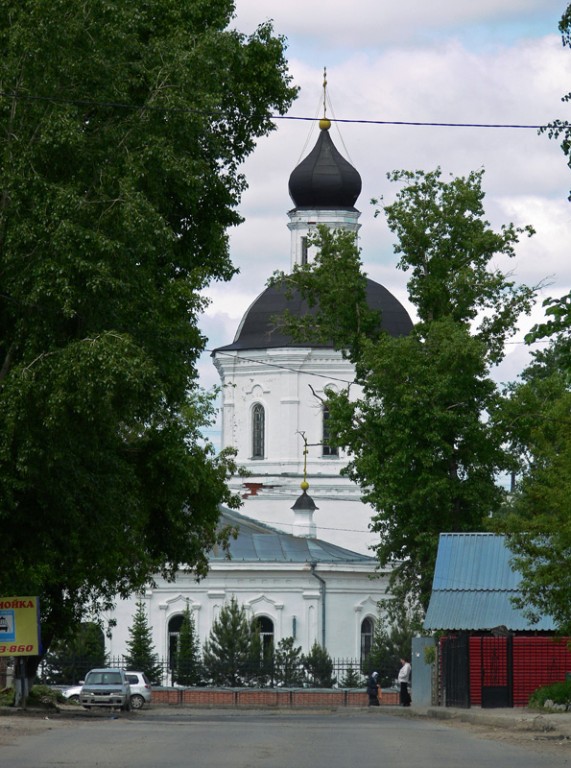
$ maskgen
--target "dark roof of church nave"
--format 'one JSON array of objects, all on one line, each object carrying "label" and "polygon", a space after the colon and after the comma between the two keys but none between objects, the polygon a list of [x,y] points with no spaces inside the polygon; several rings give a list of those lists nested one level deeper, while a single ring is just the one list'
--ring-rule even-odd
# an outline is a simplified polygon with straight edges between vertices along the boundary
[{"label": "dark roof of church nave", "polygon": [[[314,342],[297,341],[288,336],[276,325],[276,319],[287,310],[294,318],[316,313],[317,309],[309,305],[296,290],[288,297],[284,286],[278,284],[267,288],[256,298],[243,317],[232,344],[217,348],[214,352],[285,347],[299,347],[332,348],[332,344],[318,344]],[[370,309],[381,312],[381,327],[392,336],[402,336],[408,334],[412,328],[412,322],[406,310],[394,295],[378,282],[367,279],[366,291],[367,303]]]},{"label": "dark roof of church nave", "polygon": [[[237,539],[230,538],[229,544],[230,560],[234,562],[281,562],[298,563],[375,564],[375,558],[354,552],[316,538],[299,537],[275,529],[270,526],[247,517],[235,511],[221,507],[220,526],[231,526],[238,529]],[[219,547],[209,554],[209,562],[220,562],[229,561],[226,552]]]}]

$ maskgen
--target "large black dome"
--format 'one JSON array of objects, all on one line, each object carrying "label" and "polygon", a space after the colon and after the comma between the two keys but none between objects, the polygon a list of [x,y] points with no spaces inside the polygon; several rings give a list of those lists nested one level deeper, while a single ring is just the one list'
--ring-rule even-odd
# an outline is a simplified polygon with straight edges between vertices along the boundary
[{"label": "large black dome", "polygon": [[[278,284],[269,287],[260,294],[245,313],[232,344],[218,348],[213,352],[261,349],[283,347],[303,347],[332,348],[332,344],[319,344],[295,341],[276,326],[275,318],[287,309],[294,316],[303,316],[307,314],[315,314],[316,309],[310,307],[296,290],[290,296],[286,296],[285,286]],[[412,322],[407,312],[400,302],[383,286],[367,278],[366,294],[368,307],[380,311],[382,328],[393,336],[407,335],[412,328]]]},{"label": "large black dome", "polygon": [[353,209],[361,190],[362,184],[360,174],[339,152],[335,147],[327,129],[322,128],[317,142],[313,150],[291,173],[289,181],[289,192],[296,208],[335,209]]}]

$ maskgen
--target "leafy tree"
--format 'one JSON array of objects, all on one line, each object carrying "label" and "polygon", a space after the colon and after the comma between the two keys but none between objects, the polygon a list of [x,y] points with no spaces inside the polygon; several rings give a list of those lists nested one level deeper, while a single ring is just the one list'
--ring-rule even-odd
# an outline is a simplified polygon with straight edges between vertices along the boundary
[{"label": "leafy tree", "polygon": [[266,22],[249,37],[229,28],[234,16],[234,0],[147,0],[143,4],[112,0],[55,0],[49,3],[7,0],[0,5],[0,164],[0,523],[3,546],[0,594],[40,594],[44,646],[80,620],[86,606],[138,591],[155,572],[171,578],[181,563],[204,573],[207,551],[215,544],[219,503],[235,504],[225,484],[233,463],[203,442],[200,429],[212,419],[212,402],[198,393],[196,363],[206,343],[196,323],[205,306],[202,290],[213,280],[228,280],[235,271],[229,259],[227,228],[241,222],[236,209],[246,184],[239,167],[259,138],[274,128],[270,114],[287,110],[294,96],[284,57],[284,42]]},{"label": "leafy tree", "polygon": [[244,607],[239,605],[234,595],[231,600],[221,608],[219,616],[213,622],[209,637],[204,644],[203,657],[206,673],[212,680],[215,685],[242,686],[248,679],[250,674],[252,657],[252,629]]},{"label": "leafy tree", "polygon": [[514,563],[522,575],[520,606],[533,622],[543,615],[551,615],[562,632],[571,633],[571,579],[568,572],[571,528],[571,370],[560,366],[566,359],[567,343],[563,344],[564,354],[560,356],[556,340],[547,351],[535,353],[533,362],[524,373],[521,382],[510,387],[510,398],[499,415],[513,452],[517,480],[503,515],[494,520],[496,528],[507,534],[508,544],[515,554]]},{"label": "leafy tree", "polygon": [[152,631],[150,627],[144,602],[140,599],[136,605],[136,609],[132,624],[129,628],[129,639],[126,644],[129,653],[124,656],[125,665],[129,669],[145,673],[152,684],[161,684],[162,667],[155,652],[152,640]]},{"label": "leafy tree", "polygon": [[[523,374],[521,382],[511,387],[501,418],[514,454],[514,469],[518,479],[508,505],[506,518],[498,520],[498,528],[508,534],[508,543],[515,555],[515,564],[523,576],[520,605],[532,621],[542,615],[551,615],[562,633],[571,634],[571,578],[569,572],[569,554],[571,547],[571,292],[562,296],[545,299],[545,320],[535,326],[527,337],[527,341],[549,340],[548,349],[532,354],[533,361]],[[556,120],[543,130],[550,138],[560,140],[562,149],[571,168],[571,127],[567,121]],[[571,47],[571,3],[564,12],[559,24],[564,46]],[[563,97],[564,102],[571,102],[571,93]]]},{"label": "leafy tree", "polygon": [[200,643],[197,634],[194,616],[188,603],[184,612],[178,640],[178,644],[175,663],[174,680],[181,685],[192,686],[198,685],[202,682],[203,676],[203,670],[200,649]]},{"label": "leafy tree", "polygon": [[290,636],[279,641],[276,647],[274,656],[275,678],[277,682],[281,682],[284,686],[289,687],[301,686],[303,682],[303,677],[302,650],[300,646],[294,646],[294,638]]},{"label": "leafy tree", "polygon": [[311,648],[309,654],[303,656],[302,660],[303,666],[313,686],[318,687],[329,688],[334,686],[336,679],[333,675],[333,662],[328,652],[316,641]]},{"label": "leafy tree", "polygon": [[368,675],[374,671],[379,672],[379,684],[384,687],[392,686],[397,677],[400,666],[400,658],[410,659],[411,655],[412,638],[420,632],[422,624],[420,614],[403,608],[397,612],[393,611],[391,621],[380,615],[376,618],[371,650],[363,665],[363,672]]},{"label": "leafy tree", "polygon": [[380,535],[375,549],[381,566],[392,566],[391,588],[398,602],[427,604],[430,594],[439,532],[481,530],[485,518],[501,504],[504,494],[495,477],[511,463],[491,418],[502,397],[490,375],[490,367],[503,359],[505,341],[514,333],[521,314],[530,310],[534,292],[525,286],[518,287],[491,263],[499,256],[513,257],[519,237],[533,230],[506,225],[495,233],[483,216],[482,171],[444,182],[439,169],[432,172],[394,172],[388,178],[402,184],[393,203],[384,207],[389,227],[397,236],[395,251],[400,257],[398,267],[411,273],[407,290],[420,318],[407,337],[393,337],[380,330],[379,317],[374,324],[364,300],[364,279],[355,239],[350,233],[320,230],[316,240],[319,251],[313,264],[298,266],[290,276],[278,276],[318,306],[314,330],[289,318],[285,328],[305,338],[328,337],[353,361],[362,394],[355,400],[349,392],[327,393],[332,441],[348,450],[352,458],[345,473],[363,488],[363,499],[375,509],[371,529]]},{"label": "leafy tree", "polygon": [[51,647],[45,658],[42,670],[42,679],[52,684],[77,684],[91,668],[106,666],[107,660],[105,649],[104,633],[99,623],[95,622],[82,622],[74,636],[69,640],[57,640],[53,642]]}]

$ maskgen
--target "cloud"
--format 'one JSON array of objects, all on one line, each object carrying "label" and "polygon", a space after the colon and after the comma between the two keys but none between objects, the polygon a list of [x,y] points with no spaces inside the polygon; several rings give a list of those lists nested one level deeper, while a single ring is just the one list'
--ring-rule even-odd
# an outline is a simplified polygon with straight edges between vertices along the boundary
[{"label": "cloud", "polygon": [[[327,68],[329,116],[340,120],[515,125],[542,125],[556,118],[571,119],[571,106],[560,100],[571,88],[571,51],[562,47],[556,27],[563,8],[559,0],[483,0],[479,4],[443,0],[430,4],[413,0],[390,4],[361,0],[331,10],[331,3],[237,0],[238,23],[244,31],[266,16],[275,18],[275,29],[290,38],[290,71],[302,91],[289,116],[316,117],[322,110],[323,49],[334,53]],[[571,286],[571,260],[567,255],[571,237],[571,218],[567,197],[571,184],[569,170],[559,144],[529,128],[441,127],[342,122],[332,126],[332,137],[339,150],[355,165],[363,179],[363,191],[356,206],[362,211],[360,241],[366,272],[387,287],[407,306],[406,275],[396,269],[393,239],[382,216],[376,219],[369,198],[383,196],[388,203],[397,190],[385,177],[393,169],[433,169],[440,165],[444,174],[463,175],[483,167],[486,216],[495,228],[512,221],[519,226],[531,223],[538,231],[532,240],[524,239],[507,267],[522,282],[536,284],[546,277],[551,281],[542,295],[558,295]],[[213,301],[202,323],[211,347],[231,342],[241,317],[275,269],[289,270],[290,248],[287,212],[292,206],[287,186],[291,171],[316,142],[318,127],[304,121],[276,119],[276,130],[261,141],[243,168],[249,184],[240,208],[246,222],[230,234],[231,254],[240,272],[228,285],[215,284],[208,292]],[[200,361],[205,382],[217,380],[210,358]],[[511,374],[526,357],[520,346],[510,351]],[[476,29],[491,44],[471,46]]]},{"label": "cloud", "polygon": [[283,33],[292,41],[292,47],[310,45],[314,51],[337,51],[352,48],[365,48],[416,42],[428,39],[436,40],[453,34],[462,34],[474,37],[478,30],[483,28],[491,38],[498,27],[519,30],[535,29],[536,33],[545,26],[555,30],[563,9],[559,0],[491,0],[481,0],[477,2],[459,2],[455,0],[432,0],[431,4],[422,0],[401,0],[397,3],[380,2],[376,0],[355,0],[351,3],[333,5],[329,0],[264,0],[263,4],[256,0],[236,0],[237,26],[248,34],[262,21],[273,20],[276,31]]}]

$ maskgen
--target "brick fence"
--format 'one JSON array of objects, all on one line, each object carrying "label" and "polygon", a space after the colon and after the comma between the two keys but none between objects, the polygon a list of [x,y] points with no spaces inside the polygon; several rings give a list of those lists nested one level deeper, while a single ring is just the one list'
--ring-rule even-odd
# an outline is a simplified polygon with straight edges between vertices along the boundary
[{"label": "brick fence", "polygon": [[[289,708],[340,707],[367,707],[368,697],[365,691],[350,689],[260,689],[228,688],[224,689],[208,688],[153,688],[153,703],[175,706],[184,706],[202,708]],[[399,694],[395,691],[383,692],[381,705],[399,705]]]}]

